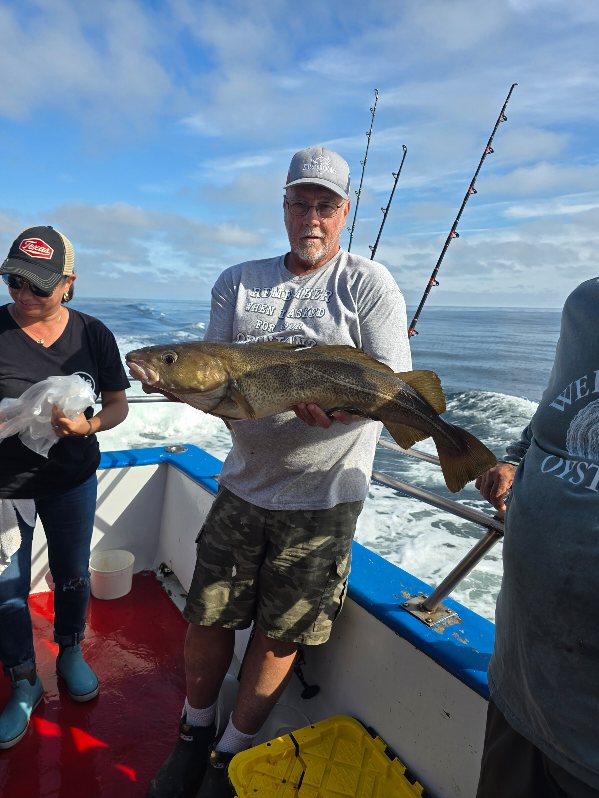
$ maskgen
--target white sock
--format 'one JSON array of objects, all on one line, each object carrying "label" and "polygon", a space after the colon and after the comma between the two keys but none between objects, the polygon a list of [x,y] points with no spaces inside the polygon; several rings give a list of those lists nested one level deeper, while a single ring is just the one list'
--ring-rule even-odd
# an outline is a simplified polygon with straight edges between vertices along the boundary
[{"label": "white sock", "polygon": [[182,714],[186,716],[186,723],[193,726],[208,727],[214,722],[216,714],[217,702],[206,708],[195,708],[190,705],[186,696]]},{"label": "white sock", "polygon": [[253,734],[246,734],[238,730],[233,723],[231,714],[228,724],[220,740],[216,746],[216,750],[227,753],[237,753],[251,747],[257,733]]}]

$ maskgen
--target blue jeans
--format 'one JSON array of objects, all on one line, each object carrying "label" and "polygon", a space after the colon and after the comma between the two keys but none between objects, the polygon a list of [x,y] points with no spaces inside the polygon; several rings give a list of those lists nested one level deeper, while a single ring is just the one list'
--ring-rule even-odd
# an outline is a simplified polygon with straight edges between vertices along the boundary
[{"label": "blue jeans", "polygon": [[[49,563],[55,585],[54,594],[54,640],[61,645],[72,645],[83,639],[90,592],[89,569],[90,548],[97,499],[97,478],[95,472],[87,481],[72,489],[36,500],[36,509],[43,526],[47,541]],[[16,678],[35,667],[32,627],[28,599],[31,583],[31,559],[33,528],[18,517],[22,541],[20,548],[11,560],[10,564],[0,575],[0,659],[6,671]]]}]

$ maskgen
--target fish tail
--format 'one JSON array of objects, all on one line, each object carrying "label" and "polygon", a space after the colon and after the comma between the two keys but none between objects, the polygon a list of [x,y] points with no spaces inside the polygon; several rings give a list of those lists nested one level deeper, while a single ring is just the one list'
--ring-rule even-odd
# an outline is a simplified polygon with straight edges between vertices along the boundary
[{"label": "fish tail", "polygon": [[459,492],[465,485],[496,464],[497,460],[494,454],[476,437],[462,428],[455,425],[450,425],[453,433],[452,437],[457,438],[457,446],[448,445],[444,437],[433,435],[442,470],[447,487],[453,492]]}]

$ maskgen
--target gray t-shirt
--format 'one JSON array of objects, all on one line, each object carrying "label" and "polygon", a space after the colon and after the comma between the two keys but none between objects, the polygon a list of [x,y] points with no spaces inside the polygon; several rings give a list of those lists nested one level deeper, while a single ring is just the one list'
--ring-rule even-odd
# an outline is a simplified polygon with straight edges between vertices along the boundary
[{"label": "gray t-shirt", "polygon": [[[283,256],[238,264],[227,269],[220,275],[213,288],[210,323],[204,340],[221,342],[282,341],[303,346],[317,344],[346,344],[359,348],[398,371],[410,370],[411,364],[404,299],[390,272],[380,264],[341,250],[327,264],[307,276],[297,277],[286,269]],[[219,482],[241,498],[265,509],[325,509],[340,503],[364,499],[367,494],[376,444],[382,424],[368,420],[358,420],[346,426],[336,421],[329,429],[308,426],[289,411],[263,419],[230,422],[233,446],[225,461]]]},{"label": "gray t-shirt", "polygon": [[547,389],[521,440],[507,448],[513,458],[523,457],[517,469],[506,515],[503,582],[497,605],[495,650],[488,670],[492,698],[512,726],[558,764],[595,788],[599,786],[599,281],[596,277],[578,286],[566,300],[554,365]]}]

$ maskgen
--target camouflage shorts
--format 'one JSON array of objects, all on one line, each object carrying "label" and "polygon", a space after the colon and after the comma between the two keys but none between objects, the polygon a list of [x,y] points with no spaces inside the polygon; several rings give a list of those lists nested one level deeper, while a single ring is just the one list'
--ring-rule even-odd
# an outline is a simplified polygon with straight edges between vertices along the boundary
[{"label": "camouflage shorts", "polygon": [[184,613],[187,620],[194,624],[239,629],[247,628],[255,619],[258,628],[270,638],[315,645],[326,642],[330,635],[332,622],[341,610],[346,593],[351,557],[351,544],[363,502],[344,503],[325,510],[274,511],[263,509],[242,500],[222,486],[197,539],[197,561]]}]

